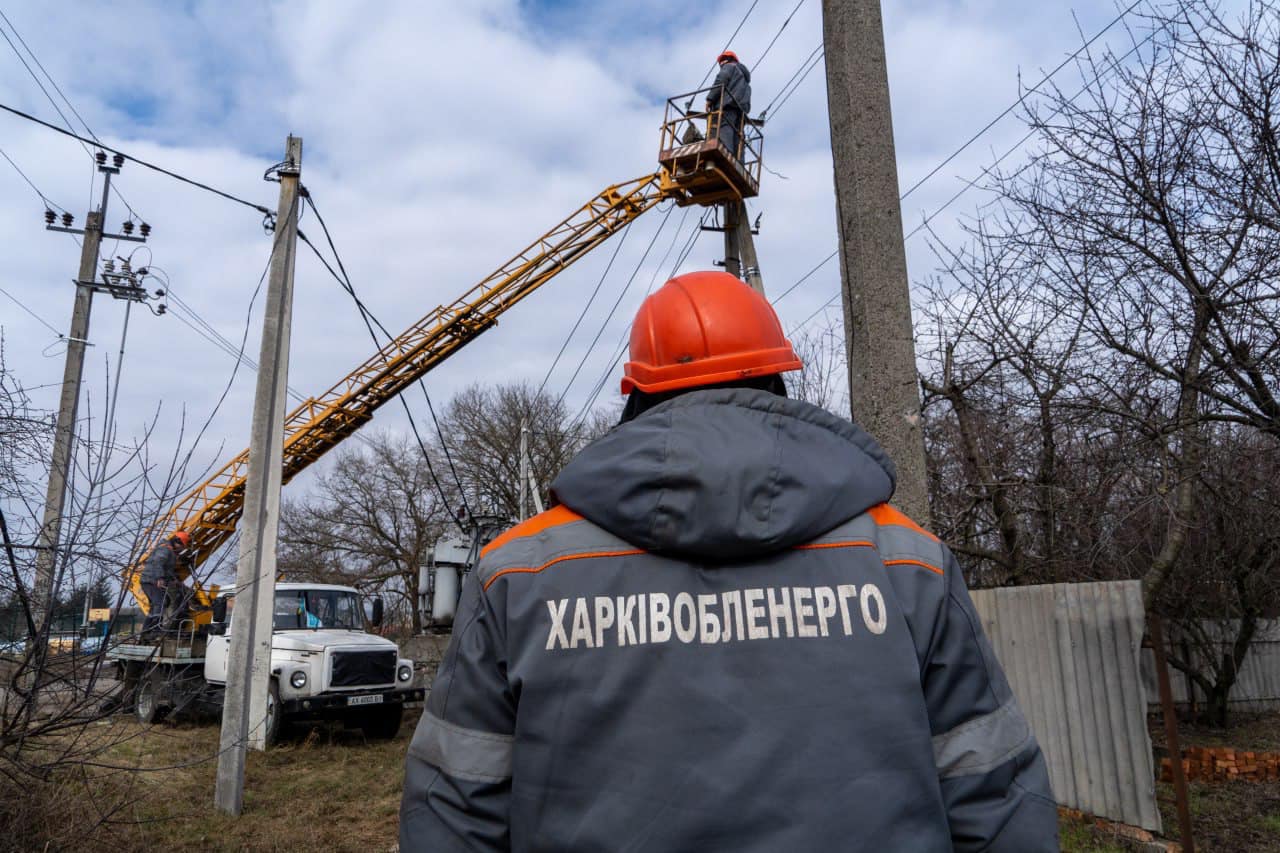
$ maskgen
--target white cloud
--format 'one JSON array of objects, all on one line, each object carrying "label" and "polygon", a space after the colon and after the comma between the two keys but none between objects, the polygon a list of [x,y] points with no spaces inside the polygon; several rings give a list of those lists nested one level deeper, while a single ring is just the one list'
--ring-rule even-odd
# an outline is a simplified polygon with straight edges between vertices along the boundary
[{"label": "white cloud", "polygon": [[[605,186],[652,170],[663,97],[693,88],[747,8],[744,2],[699,5],[692,15],[682,3],[540,5],[497,0],[466,4],[391,2],[370,10],[357,4],[153,3],[30,5],[8,14],[103,141],[274,208],[274,186],[259,181],[291,130],[305,138],[303,180],[315,194],[362,297],[394,332],[459,294]],[[906,188],[1010,102],[1017,93],[1016,74],[1053,66],[1080,41],[1068,11],[1041,3],[919,1],[884,4],[901,185]],[[240,341],[248,301],[266,262],[269,244],[256,213],[129,164],[117,184],[156,231],[149,247],[179,294],[228,339]],[[752,210],[764,213],[758,247],[768,290],[780,293],[834,248],[834,210],[823,70],[819,65],[767,128],[768,174]],[[429,376],[428,385],[441,401],[469,382],[541,378],[609,259],[612,244],[594,253],[507,315],[499,326]],[[125,433],[134,433],[162,401],[161,434],[175,432],[181,409],[200,421],[209,413],[231,370],[231,360],[177,321],[133,312],[119,415]],[[0,232],[8,238],[0,284],[60,329],[67,322],[77,250],[68,238],[42,231],[40,203],[7,164],[0,163]],[[298,269],[290,385],[310,395],[328,387],[372,352],[366,333],[345,295],[303,248]],[[9,116],[0,116],[0,144],[43,190],[82,219],[89,196],[89,160],[76,143]],[[808,0],[755,72],[755,105],[762,109],[822,38],[818,1]],[[62,359],[41,356],[54,336],[0,295],[9,366],[31,387],[59,380]],[[659,224],[660,212],[639,220],[579,334],[548,385],[558,394]],[[903,216],[908,230],[970,176],[1024,131],[1010,118],[910,199]],[[567,399],[580,404],[630,319],[678,220],[677,211]],[[86,387],[97,400],[104,394],[103,365],[117,349],[123,306],[100,296],[95,303]],[[225,455],[246,442],[254,375],[243,369],[211,428],[206,458],[225,439]],[[0,43],[0,100],[49,118],[53,111],[17,60]],[[733,45],[751,67],[794,3],[762,3]],[[838,271],[832,263],[779,306],[788,327],[834,294]],[[721,254],[719,235],[705,234],[684,268],[706,267]],[[1080,14],[1089,34],[1116,14],[1112,4],[1095,2]],[[933,265],[918,237],[908,247],[913,276]],[[952,235],[954,215],[971,209],[976,198],[963,200],[938,223]],[[247,354],[256,359],[259,317],[251,322]],[[322,231],[310,213],[301,228],[318,242]],[[57,400],[53,388],[37,392],[37,402],[51,409]],[[398,407],[386,407],[378,421],[399,425]],[[112,200],[110,224],[124,218],[123,206]]]}]

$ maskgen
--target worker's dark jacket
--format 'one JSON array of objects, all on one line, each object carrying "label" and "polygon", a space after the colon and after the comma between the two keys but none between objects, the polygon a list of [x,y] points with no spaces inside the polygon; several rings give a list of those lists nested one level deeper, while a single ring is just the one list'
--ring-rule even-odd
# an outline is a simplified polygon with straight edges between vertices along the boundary
[{"label": "worker's dark jacket", "polygon": [[593,443],[570,463],[552,486],[562,504],[511,530],[490,545],[465,586],[451,644],[409,749],[401,817],[401,850],[634,851],[981,851],[1028,853],[1057,849],[1056,814],[1042,755],[985,638],[955,561],[941,542],[885,503],[894,487],[892,466],[874,441],[853,424],[806,404],[750,389],[694,391],[659,405]]},{"label": "worker's dark jacket", "polygon": [[154,548],[144,563],[140,579],[143,584],[154,584],[158,581],[177,582],[176,574],[177,556],[170,542],[163,542]]},{"label": "worker's dark jacket", "polygon": [[750,71],[741,63],[729,61],[721,65],[706,99],[709,111],[719,109],[723,106],[727,110],[737,110],[744,114],[749,114],[751,106]]}]

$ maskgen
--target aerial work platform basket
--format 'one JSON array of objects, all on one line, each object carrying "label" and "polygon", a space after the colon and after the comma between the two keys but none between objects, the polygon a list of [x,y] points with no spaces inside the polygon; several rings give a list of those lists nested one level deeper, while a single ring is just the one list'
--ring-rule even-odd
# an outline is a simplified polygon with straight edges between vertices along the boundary
[{"label": "aerial work platform basket", "polygon": [[762,121],[742,116],[742,125],[735,134],[725,123],[726,110],[692,110],[694,103],[703,103],[713,86],[667,99],[658,155],[662,193],[682,206],[694,204],[709,205],[728,200],[740,200],[758,195],[762,157]]}]

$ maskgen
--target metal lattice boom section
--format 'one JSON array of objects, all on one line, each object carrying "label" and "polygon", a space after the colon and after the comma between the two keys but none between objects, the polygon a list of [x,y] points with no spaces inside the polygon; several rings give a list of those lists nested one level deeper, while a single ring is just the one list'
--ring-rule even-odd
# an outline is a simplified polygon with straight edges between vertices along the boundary
[{"label": "metal lattice boom section", "polygon": [[[664,199],[661,172],[607,188],[451,304],[437,307],[324,393],[303,402],[286,418],[283,481],[288,481],[371,419],[376,410],[495,323],[498,317],[591,250]],[[247,448],[179,501],[146,531],[144,555],[174,530],[183,529],[191,533],[191,565],[178,568],[180,580],[204,562],[231,536],[242,513],[249,454]],[[127,570],[128,583],[144,612],[150,608],[140,586],[140,562]],[[195,584],[196,603],[207,607],[216,591]]]}]

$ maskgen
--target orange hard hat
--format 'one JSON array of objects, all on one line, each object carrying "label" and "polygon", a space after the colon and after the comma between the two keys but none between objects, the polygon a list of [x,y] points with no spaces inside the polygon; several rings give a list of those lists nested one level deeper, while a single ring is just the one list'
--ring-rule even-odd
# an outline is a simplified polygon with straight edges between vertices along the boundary
[{"label": "orange hard hat", "polygon": [[184,548],[189,546],[191,541],[191,537],[190,533],[184,530],[177,530],[172,534],[171,539],[176,539],[181,543]]},{"label": "orange hard hat", "polygon": [[724,50],[717,58],[717,64],[729,60],[735,62],[739,62],[736,53],[730,50]]},{"label": "orange hard hat", "polygon": [[621,388],[623,395],[635,390],[652,393],[716,384],[800,369],[804,366],[785,337],[776,313],[765,297],[729,273],[704,270],[675,277],[643,302],[633,322],[630,338],[630,359],[625,365]]}]

